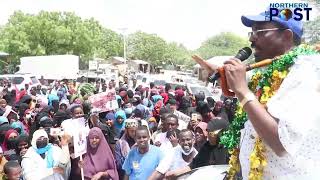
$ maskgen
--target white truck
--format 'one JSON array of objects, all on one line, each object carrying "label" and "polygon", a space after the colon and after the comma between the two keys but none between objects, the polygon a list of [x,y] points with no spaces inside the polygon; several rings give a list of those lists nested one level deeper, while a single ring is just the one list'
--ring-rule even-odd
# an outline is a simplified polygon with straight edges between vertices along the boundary
[{"label": "white truck", "polygon": [[65,79],[76,79],[79,73],[79,56],[71,55],[53,55],[49,56],[34,56],[24,57],[20,58],[20,68],[18,72],[15,74],[30,74],[34,75],[39,79],[40,79],[42,75],[44,79],[58,80]]}]

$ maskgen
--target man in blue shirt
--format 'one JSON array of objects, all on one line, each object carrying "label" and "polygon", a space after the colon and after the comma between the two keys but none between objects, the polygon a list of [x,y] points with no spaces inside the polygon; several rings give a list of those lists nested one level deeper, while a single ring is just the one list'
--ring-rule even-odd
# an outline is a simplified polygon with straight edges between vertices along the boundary
[{"label": "man in blue shirt", "polygon": [[135,139],[137,144],[137,147],[132,148],[129,153],[122,167],[126,174],[124,178],[124,180],[147,180],[148,178],[156,168],[162,159],[163,155],[159,148],[155,146],[149,144],[150,136],[149,137],[149,132],[146,126],[140,126],[136,131]]}]

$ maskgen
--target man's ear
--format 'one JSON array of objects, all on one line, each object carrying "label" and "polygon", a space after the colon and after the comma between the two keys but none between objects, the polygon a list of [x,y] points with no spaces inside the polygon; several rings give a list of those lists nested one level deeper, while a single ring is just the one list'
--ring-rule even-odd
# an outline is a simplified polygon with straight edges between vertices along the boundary
[{"label": "man's ear", "polygon": [[283,33],[286,40],[290,40],[291,39],[293,43],[294,37],[294,35],[291,29],[286,29],[286,31],[285,29]]}]

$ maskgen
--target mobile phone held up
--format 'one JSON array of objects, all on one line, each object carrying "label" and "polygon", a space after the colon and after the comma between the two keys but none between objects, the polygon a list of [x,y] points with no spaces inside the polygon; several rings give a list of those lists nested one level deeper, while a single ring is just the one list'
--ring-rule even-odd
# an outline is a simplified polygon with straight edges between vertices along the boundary
[{"label": "mobile phone held up", "polygon": [[50,128],[50,135],[53,136],[62,136],[64,133],[62,128]]}]

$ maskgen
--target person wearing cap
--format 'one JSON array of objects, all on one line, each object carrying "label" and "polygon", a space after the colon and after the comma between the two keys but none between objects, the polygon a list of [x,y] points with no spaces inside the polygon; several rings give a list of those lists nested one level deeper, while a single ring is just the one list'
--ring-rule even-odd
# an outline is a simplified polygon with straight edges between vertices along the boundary
[{"label": "person wearing cap", "polygon": [[[286,67],[287,76],[279,82],[279,89],[274,91],[271,96],[266,102],[260,103],[261,99],[249,89],[246,79],[246,65],[236,58],[231,58],[224,63],[224,69],[229,88],[234,92],[246,113],[248,118],[241,133],[240,148],[240,154],[239,158],[241,166],[242,175],[244,179],[248,179],[250,170],[250,156],[257,140],[261,139],[264,146],[265,167],[263,164],[262,179],[319,179],[319,175],[317,171],[320,167],[320,155],[319,120],[320,112],[317,104],[312,105],[307,108],[301,108],[300,103],[310,104],[310,98],[315,102],[319,102],[319,82],[318,72],[319,66],[319,56],[298,56],[303,54],[302,50],[296,51],[299,55],[292,57],[292,53],[300,43],[303,32],[303,23],[292,18],[286,20],[278,16],[274,16],[270,19],[270,11],[268,10],[254,16],[242,16],[241,21],[246,26],[252,28],[252,32],[249,33],[249,40],[254,51],[255,62],[257,62],[267,59],[271,59],[281,55],[287,55],[293,62]],[[300,46],[299,49],[305,49],[305,46]],[[258,87],[260,90],[264,92],[263,87]],[[271,66],[277,70],[278,66]],[[263,71],[263,67],[259,72]]]},{"label": "person wearing cap", "polygon": [[196,108],[196,112],[200,113],[202,117],[202,121],[207,123],[208,122],[214,118],[215,117],[207,102],[201,101],[199,101]]},{"label": "person wearing cap", "polygon": [[168,101],[169,107],[172,113],[177,116],[179,121],[179,125],[178,129],[180,130],[185,129],[187,129],[188,123],[189,123],[191,118],[188,116],[177,110],[177,103],[175,99],[169,99]]},{"label": "person wearing cap", "polygon": [[122,179],[125,173],[123,169],[122,171],[122,166],[131,148],[134,146],[135,142],[135,133],[138,126],[138,124],[137,120],[133,119],[127,119],[125,123],[125,132],[120,139],[116,142],[115,151],[115,158],[117,166],[120,179]]},{"label": "person wearing cap", "polygon": [[208,122],[207,127],[208,137],[208,141],[202,146],[197,155],[187,167],[181,168],[174,171],[170,172],[170,174],[166,174],[166,177],[176,177],[180,175],[190,171],[193,169],[198,168],[203,166],[214,165],[220,165],[227,164],[229,159],[228,156],[228,152],[226,148],[219,144],[219,138],[222,134],[224,130],[226,130],[229,124],[226,120],[212,120]]},{"label": "person wearing cap", "polygon": [[196,150],[198,150],[199,151],[203,145],[207,142],[208,135],[207,128],[207,123],[203,122],[199,122],[195,128],[194,135],[195,133],[195,146]]},{"label": "person wearing cap", "polygon": [[202,123],[202,117],[200,113],[192,113],[191,115],[191,119],[188,125],[188,129],[189,129],[194,132],[195,132],[195,130],[197,126],[201,121]]}]

